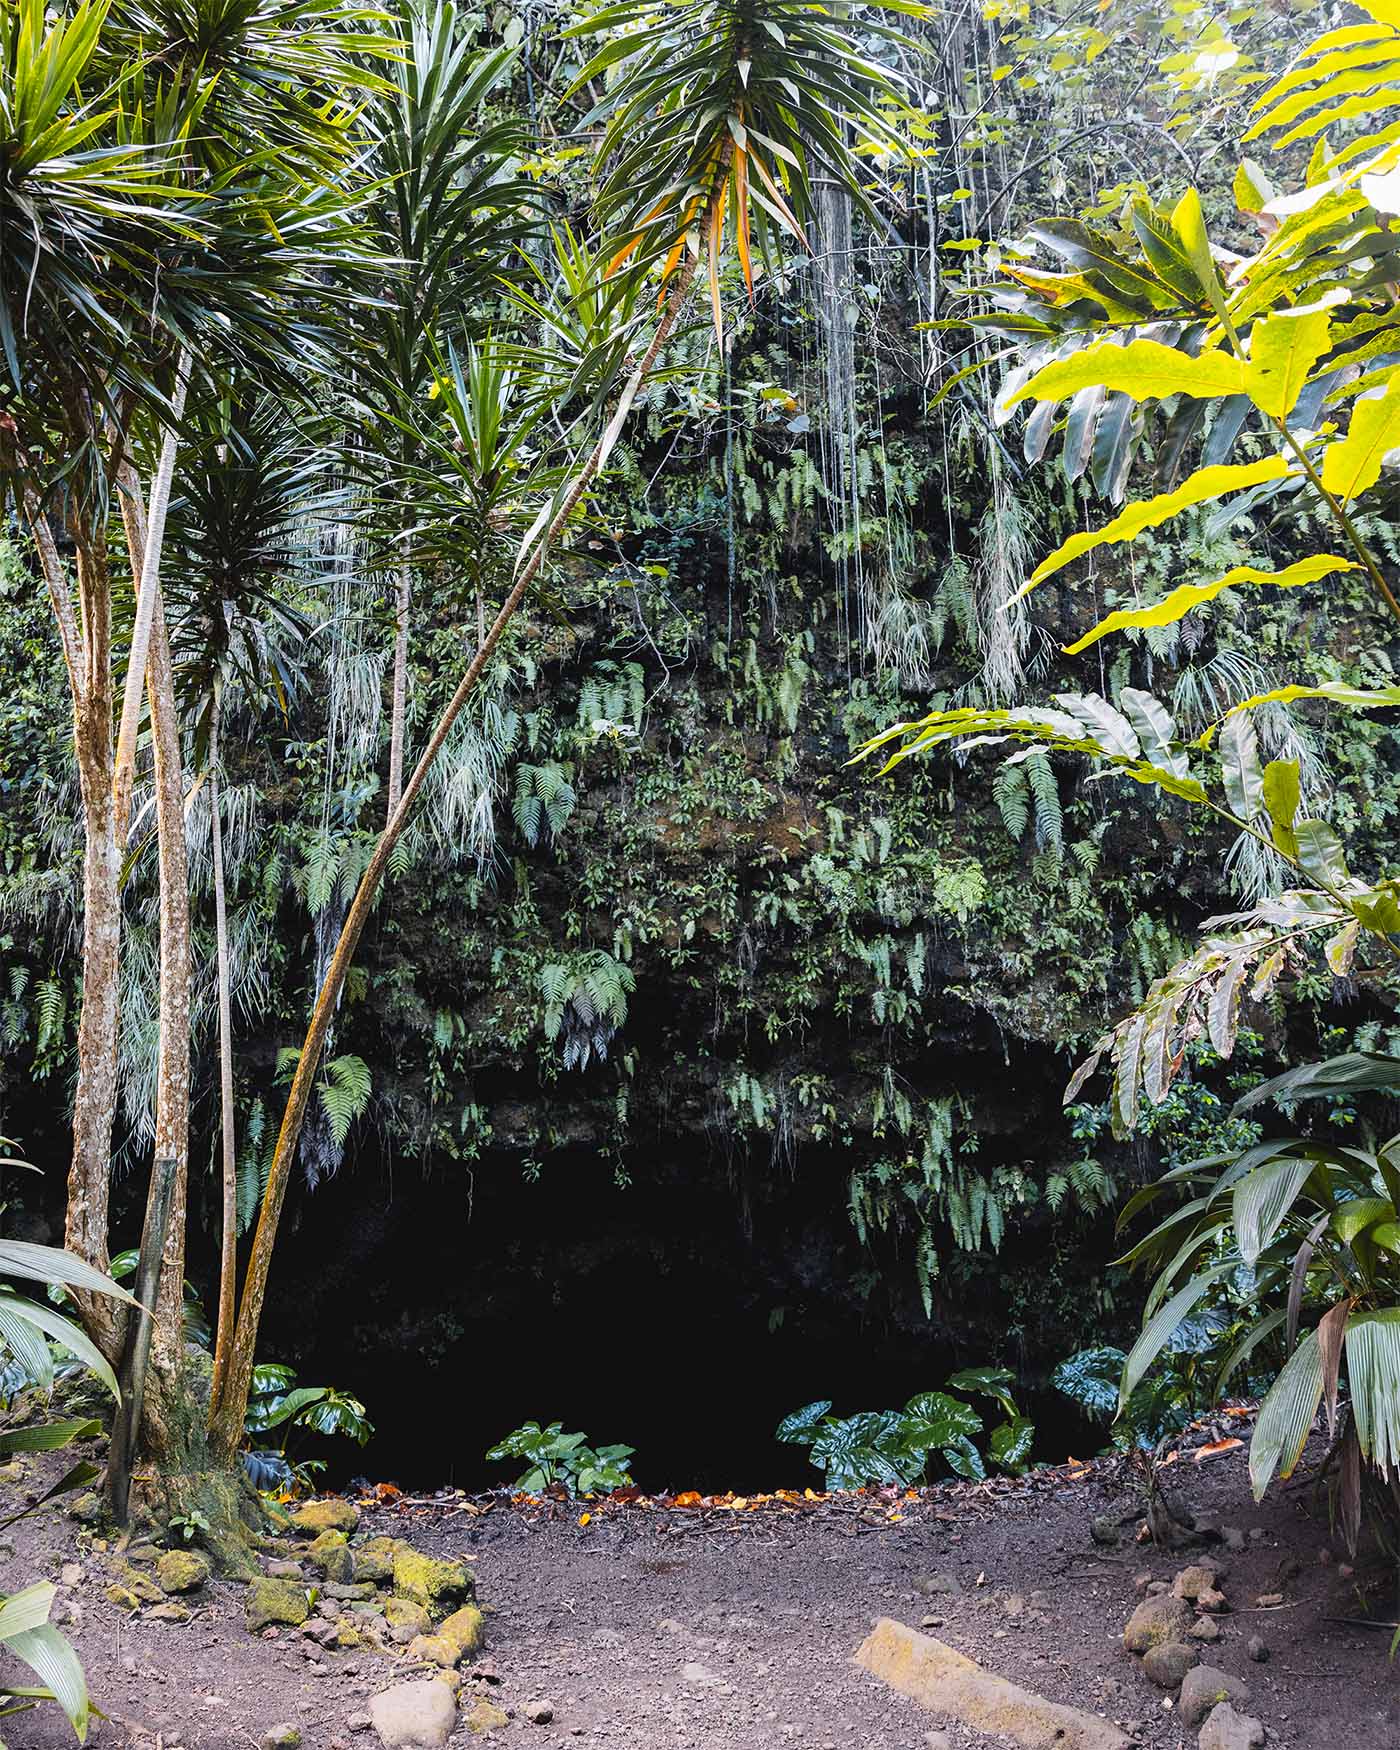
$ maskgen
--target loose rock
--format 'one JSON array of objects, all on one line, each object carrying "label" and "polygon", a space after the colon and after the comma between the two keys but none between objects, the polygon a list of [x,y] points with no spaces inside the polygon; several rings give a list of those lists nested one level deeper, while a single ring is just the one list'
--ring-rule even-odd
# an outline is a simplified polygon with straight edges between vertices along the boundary
[{"label": "loose rock", "polygon": [[1220,1703],[1213,1709],[1201,1729],[1198,1740],[1199,1750],[1259,1750],[1266,1742],[1265,1727],[1257,1718],[1240,1714],[1228,1703]]},{"label": "loose rock", "polygon": [[1173,1691],[1180,1686],[1188,1671],[1199,1662],[1199,1654],[1196,1648],[1181,1641],[1167,1641],[1150,1648],[1143,1660],[1143,1670],[1149,1681],[1161,1689]]},{"label": "loose rock", "polygon": [[427,1662],[446,1669],[454,1668],[462,1655],[461,1649],[455,1641],[444,1635],[424,1635],[420,1634],[409,1643],[406,1654],[409,1659]]},{"label": "loose rock", "polygon": [[350,1502],[335,1498],[306,1502],[291,1517],[292,1527],[299,1532],[318,1534],[327,1530],[336,1530],[347,1534],[355,1529],[359,1522],[359,1510]]},{"label": "loose rock", "polygon": [[196,1590],[204,1585],[212,1572],[209,1560],[197,1551],[174,1549],[162,1553],[156,1564],[156,1581],[164,1592],[178,1594]]},{"label": "loose rock", "polygon": [[250,1582],[245,1602],[245,1615],[249,1631],[256,1632],[271,1624],[280,1623],[299,1627],[311,1613],[305,1589],[293,1582],[261,1577]]},{"label": "loose rock", "polygon": [[1256,1663],[1262,1663],[1267,1662],[1270,1656],[1270,1650],[1266,1643],[1257,1635],[1252,1635],[1246,1645],[1246,1651],[1249,1658]]},{"label": "loose rock", "polygon": [[542,1700],[535,1700],[526,1704],[524,1710],[525,1719],[536,1725],[547,1725],[554,1719],[554,1707],[550,1702]]},{"label": "loose rock", "polygon": [[916,1577],[913,1582],[914,1591],[921,1596],[926,1597],[961,1594],[962,1585],[954,1573],[935,1573]]},{"label": "loose rock", "polygon": [[1196,1726],[1222,1701],[1236,1706],[1246,1706],[1250,1697],[1248,1686],[1242,1680],[1214,1667],[1200,1665],[1188,1672],[1183,1682],[1179,1702],[1180,1717],[1187,1726]]},{"label": "loose rock", "polygon": [[1218,1641],[1222,1633],[1219,1623],[1215,1617],[1207,1616],[1197,1620],[1187,1632],[1190,1640],[1208,1643]]},{"label": "loose rock", "polygon": [[1145,1654],[1150,1648],[1165,1642],[1181,1640],[1189,1630],[1194,1619],[1192,1611],[1185,1601],[1165,1594],[1159,1594],[1145,1600],[1135,1609],[1124,1630],[1124,1645],[1128,1651]]},{"label": "loose rock", "polygon": [[438,1635],[454,1642],[458,1646],[459,1656],[478,1651],[484,1643],[485,1633],[485,1620],[482,1612],[474,1603],[462,1607],[444,1620],[437,1630]]},{"label": "loose rock", "polygon": [[446,1743],[456,1722],[457,1713],[454,1696],[447,1686],[430,1679],[400,1684],[372,1698],[369,1704],[370,1721],[386,1750],[440,1750]]},{"label": "loose rock", "polygon": [[428,1608],[449,1606],[472,1601],[474,1592],[474,1577],[463,1562],[428,1557],[400,1543],[394,1553],[392,1578],[395,1592]]},{"label": "loose rock", "polygon": [[272,1726],[263,1735],[260,1741],[260,1750],[295,1750],[302,1744],[302,1734],[295,1724],[286,1723]]},{"label": "loose rock", "polygon": [[504,1710],[486,1698],[479,1698],[465,1714],[465,1722],[469,1731],[477,1734],[501,1729],[509,1724],[509,1717]]}]

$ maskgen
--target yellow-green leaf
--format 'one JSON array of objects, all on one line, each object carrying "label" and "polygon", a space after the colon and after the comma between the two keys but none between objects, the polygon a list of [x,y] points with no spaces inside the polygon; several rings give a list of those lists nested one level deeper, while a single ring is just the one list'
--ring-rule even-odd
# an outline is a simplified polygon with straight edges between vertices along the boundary
[{"label": "yellow-green leaf", "polygon": [[1244,389],[1255,406],[1269,416],[1282,418],[1291,412],[1312,369],[1329,348],[1331,318],[1326,308],[1273,313],[1255,326],[1250,337],[1250,357],[1244,373]]},{"label": "yellow-green leaf", "polygon": [[1100,343],[1048,364],[1007,400],[1008,407],[1027,399],[1055,402],[1088,387],[1100,386],[1126,394],[1138,401],[1181,393],[1199,398],[1222,397],[1242,392],[1246,383],[1246,367],[1238,360],[1217,348],[1195,357],[1152,340],[1140,339],[1121,347],[1111,342]]},{"label": "yellow-green leaf", "polygon": [[1324,454],[1321,475],[1323,487],[1344,503],[1378,481],[1384,454],[1400,445],[1400,369],[1391,376],[1389,386],[1383,395],[1356,402],[1346,438],[1329,446]]},{"label": "yellow-green leaf", "polygon": [[1194,608],[1216,598],[1225,590],[1239,584],[1250,583],[1285,588],[1304,585],[1333,572],[1359,569],[1358,563],[1333,555],[1317,555],[1298,561],[1279,572],[1266,571],[1245,564],[1236,567],[1209,584],[1181,584],[1161,600],[1141,608],[1117,610],[1107,616],[1074,644],[1064,647],[1066,654],[1077,654],[1111,633],[1130,628],[1165,626],[1176,623]]},{"label": "yellow-green leaf", "polygon": [[1028,583],[1017,594],[1023,595],[1084,553],[1103,545],[1130,541],[1145,530],[1156,527],[1185,510],[1264,483],[1285,478],[1293,471],[1286,458],[1275,455],[1247,464],[1217,464],[1196,471],[1171,492],[1132,503],[1099,530],[1076,533],[1037,567]]}]

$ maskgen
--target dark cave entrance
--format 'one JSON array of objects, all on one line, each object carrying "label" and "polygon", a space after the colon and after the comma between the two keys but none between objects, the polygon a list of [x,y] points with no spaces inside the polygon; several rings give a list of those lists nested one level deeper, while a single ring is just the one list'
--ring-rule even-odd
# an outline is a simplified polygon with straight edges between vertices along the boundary
[{"label": "dark cave entrance", "polygon": [[[702,1173],[693,1157],[618,1187],[609,1164],[588,1151],[558,1155],[533,1184],[511,1162],[480,1163],[471,1174],[376,1171],[362,1159],[315,1192],[280,1256],[261,1355],[295,1364],[303,1383],[335,1383],[364,1398],[377,1431],[367,1448],[312,1440],[305,1449],[327,1459],[330,1485],[361,1476],[421,1489],[450,1484],[474,1490],[515,1480],[510,1468],[485,1462],[486,1449],[525,1420],[560,1421],[597,1443],[624,1442],[637,1448],[633,1471],[644,1488],[755,1491],[820,1484],[803,1450],[772,1438],[780,1417],[817,1398],[832,1398],[839,1413],[901,1405],[917,1391],[940,1386],[951,1370],[998,1354],[995,1305],[946,1307],[947,1321],[924,1322],[911,1284],[903,1313],[856,1243],[814,1150],[803,1154],[797,1177],[745,1218],[745,1203],[721,1164]],[[1055,1393],[1023,1393],[1047,1457],[1103,1443]]]}]

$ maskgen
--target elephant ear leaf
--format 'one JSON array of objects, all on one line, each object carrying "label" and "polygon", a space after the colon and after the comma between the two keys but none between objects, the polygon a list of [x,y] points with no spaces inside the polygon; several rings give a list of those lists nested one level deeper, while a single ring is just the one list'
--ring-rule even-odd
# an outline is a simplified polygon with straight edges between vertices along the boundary
[{"label": "elephant ear leaf", "polygon": [[808,1444],[812,1440],[823,1418],[832,1410],[832,1400],[821,1400],[809,1404],[783,1418],[775,1431],[775,1438],[783,1443]]}]

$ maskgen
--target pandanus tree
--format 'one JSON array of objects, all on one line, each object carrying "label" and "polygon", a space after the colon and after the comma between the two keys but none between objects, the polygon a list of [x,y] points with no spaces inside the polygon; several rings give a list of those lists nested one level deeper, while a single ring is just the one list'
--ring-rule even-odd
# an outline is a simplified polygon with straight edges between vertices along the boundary
[{"label": "pandanus tree", "polygon": [[[801,240],[812,218],[814,181],[831,177],[861,202],[871,173],[858,148],[894,149],[901,101],[891,79],[858,51],[860,43],[894,34],[871,13],[843,10],[836,15],[809,0],[699,0],[660,14],[639,0],[595,12],[572,32],[606,39],[577,77],[575,89],[604,87],[589,123],[601,124],[597,213],[608,280],[595,291],[598,309],[615,311],[619,299],[630,298],[636,315],[630,334],[620,347],[610,332],[600,356],[618,358],[617,387],[601,429],[575,464],[563,471],[534,516],[502,582],[500,604],[474,655],[433,728],[361,878],[329,963],[301,1049],[269,1171],[243,1288],[230,1370],[216,1385],[210,1425],[214,1451],[229,1460],[237,1449],[278,1227],[317,1067],[346,978],[396,845],[412,819],[428,773],[506,630],[597,479],[685,310],[698,269],[704,263],[717,332],[723,332],[721,263],[731,248],[747,283],[777,264],[784,234]],[[655,314],[637,290],[656,287]],[[488,505],[482,545],[496,534]],[[894,10],[922,10],[890,0]]]},{"label": "pandanus tree", "polygon": [[178,562],[169,586],[175,686],[183,717],[191,724],[194,762],[208,786],[212,899],[214,905],[221,1235],[214,1360],[216,1374],[225,1365],[236,1313],[237,1161],[234,1096],[233,1003],[234,972],[230,942],[224,824],[224,735],[231,699],[255,723],[266,709],[287,712],[304,679],[304,648],[312,627],[288,598],[287,582],[298,571],[299,531],[308,514],[328,507],[325,487],[328,450],[289,410],[281,392],[247,388],[201,410],[192,434],[185,483],[171,510],[171,544]]},{"label": "pandanus tree", "polygon": [[[179,734],[158,584],[163,524],[186,407],[206,398],[235,363],[286,374],[293,350],[311,353],[319,328],[304,313],[325,308],[325,266],[350,250],[345,192],[326,171],[349,111],[328,89],[342,61],[351,84],[369,40],[347,28],[358,14],[329,3],[289,7],[229,0],[165,8],[96,0],[51,15],[35,0],[20,0],[0,17],[0,464],[31,534],[68,674],[85,830],[83,980],[67,1220],[68,1247],[97,1268],[106,1266],[119,1013],[120,899],[143,685],[150,699],[160,846],[162,981],[156,1148],[176,1166],[146,1434],[160,1447],[176,1439],[165,1410],[180,1363],[189,1041],[188,905]],[[120,508],[136,597],[123,690],[111,521]],[[79,1308],[103,1354],[118,1359],[125,1320],[101,1298],[81,1296]],[[133,465],[142,452],[156,458],[148,495]]]},{"label": "pandanus tree", "polygon": [[372,480],[392,525],[381,545],[395,581],[387,808],[391,815],[401,795],[405,752],[417,510],[406,475],[421,459],[415,418],[435,379],[437,358],[449,343],[482,335],[486,313],[501,302],[498,276],[528,229],[537,191],[511,172],[524,146],[522,128],[515,118],[483,119],[486,103],[507,79],[517,55],[511,48],[476,49],[473,29],[454,4],[425,5],[422,0],[402,0],[391,25],[396,51],[385,65],[386,88],[377,100],[373,116],[375,196],[364,220],[384,250],[389,269],[363,322],[364,346],[352,395],[357,414],[351,420],[352,465]]}]

